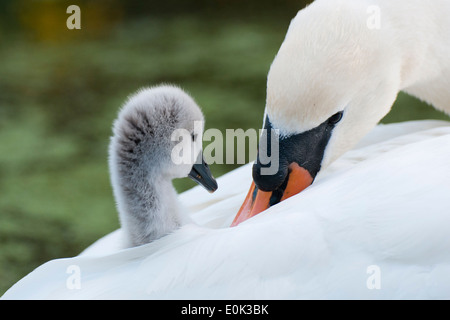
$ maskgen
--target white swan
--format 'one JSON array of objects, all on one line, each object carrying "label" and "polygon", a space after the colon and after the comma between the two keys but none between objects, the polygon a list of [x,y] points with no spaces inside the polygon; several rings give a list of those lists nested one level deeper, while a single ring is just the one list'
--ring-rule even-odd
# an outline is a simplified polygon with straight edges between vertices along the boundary
[{"label": "white swan", "polygon": [[[318,172],[350,149],[388,113],[398,94],[402,90],[428,102],[438,109],[450,113],[450,0],[423,1],[419,0],[317,0],[297,14],[291,23],[285,39],[269,71],[267,83],[267,96],[264,129],[279,129],[279,165],[276,173],[266,174],[262,171],[271,166],[272,162],[265,163],[258,158],[253,169],[253,181],[247,198],[232,225],[236,225],[272,205],[303,190],[312,183]],[[261,145],[260,151],[271,146]]]},{"label": "white swan", "polygon": [[[228,227],[245,195],[245,190],[251,179],[251,165],[244,166],[218,179],[220,189],[206,198],[199,186],[180,195],[180,202],[192,212],[191,217],[197,224],[187,224],[176,231],[149,244],[117,251],[108,248],[120,235],[120,230],[101,240],[82,255],[71,258],[53,260],[39,267],[17,283],[4,294],[3,299],[298,299],[306,298],[379,299],[450,298],[450,241],[449,237],[450,205],[448,198],[450,191],[450,148],[441,147],[450,144],[450,123],[441,121],[419,121],[378,126],[354,148],[318,174],[314,184],[298,196],[289,198],[233,228]],[[79,286],[74,286],[72,280],[78,276]]]},{"label": "white swan", "polygon": [[[187,224],[176,231],[149,244],[117,251],[113,245],[122,235],[122,229],[99,241],[78,257],[50,261],[29,274],[4,294],[3,299],[58,298],[152,298],[205,299],[398,298],[450,298],[450,241],[449,236],[450,148],[442,147],[450,144],[450,127],[448,122],[426,121],[380,126],[373,130],[351,150],[346,152],[388,111],[399,89],[407,90],[443,109],[448,105],[448,53],[448,21],[442,18],[450,13],[447,1],[396,1],[394,5],[384,1],[335,1],[319,0],[298,14],[292,23],[285,41],[271,68],[268,79],[267,123],[281,130],[282,137],[287,139],[319,127],[328,133],[325,143],[318,141],[318,151],[313,163],[315,183],[296,196],[270,207],[263,213],[233,228],[227,228],[244,197],[245,185],[250,183],[252,167],[248,165],[219,178],[220,189],[209,197],[199,196],[199,187],[186,192],[179,198],[192,213],[191,218],[199,224]],[[381,9],[381,29],[367,29],[367,7],[375,4]],[[400,31],[413,32],[418,29],[432,34],[419,33],[420,45],[414,49],[415,34],[402,36]],[[291,139],[291,148],[285,148],[284,157],[296,152],[301,144]],[[71,286],[69,281],[77,276],[79,286]],[[285,190],[299,191],[287,182]],[[72,266],[81,272],[71,275]],[[408,12],[413,12],[419,20],[412,19]],[[294,166],[290,171],[303,173]],[[314,137],[325,138],[315,131]]]},{"label": "white swan", "polygon": [[[201,155],[201,132],[194,132],[196,121],[203,126],[203,114],[192,98],[179,88],[172,86],[162,86],[142,89],[128,99],[115,122],[109,152],[109,161],[112,185],[124,234],[123,247],[141,245],[153,241],[173,231],[190,220],[178,203],[176,192],[172,185],[172,179],[189,176],[210,191],[216,191],[217,185]],[[178,164],[172,160],[172,152],[180,142],[185,151],[192,151],[192,157],[188,157]],[[198,163],[193,163],[198,159]]]}]

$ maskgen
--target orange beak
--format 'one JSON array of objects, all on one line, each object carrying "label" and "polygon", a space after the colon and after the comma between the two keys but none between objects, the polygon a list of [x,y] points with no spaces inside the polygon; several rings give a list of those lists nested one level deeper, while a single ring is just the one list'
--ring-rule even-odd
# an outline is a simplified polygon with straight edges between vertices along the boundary
[{"label": "orange beak", "polygon": [[[240,209],[231,225],[233,227],[269,208],[271,205],[271,199],[275,191],[269,192],[262,191],[258,189],[254,182],[252,182],[250,189]],[[293,163],[289,165],[288,181],[286,187],[282,193],[282,198],[278,201],[282,201],[302,191],[313,183],[313,179],[310,173],[305,169],[301,167],[296,163]]]}]

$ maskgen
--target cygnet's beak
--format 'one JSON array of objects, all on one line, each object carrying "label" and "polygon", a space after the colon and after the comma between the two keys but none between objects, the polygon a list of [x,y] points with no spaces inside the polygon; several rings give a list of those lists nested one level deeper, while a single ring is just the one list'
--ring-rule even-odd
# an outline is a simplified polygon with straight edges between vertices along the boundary
[{"label": "cygnet's beak", "polygon": [[217,183],[210,170],[208,165],[205,161],[202,153],[200,153],[196,162],[193,166],[192,169],[188,175],[189,177],[203,187],[208,191],[212,193],[216,191],[218,187]]}]

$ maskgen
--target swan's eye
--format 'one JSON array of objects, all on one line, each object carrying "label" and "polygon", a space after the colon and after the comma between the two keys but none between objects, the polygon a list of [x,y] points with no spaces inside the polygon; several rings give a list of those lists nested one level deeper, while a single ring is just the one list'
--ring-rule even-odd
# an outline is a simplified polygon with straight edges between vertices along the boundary
[{"label": "swan's eye", "polygon": [[194,142],[195,142],[197,138],[197,134],[192,133],[191,135],[193,143]]},{"label": "swan's eye", "polygon": [[328,123],[331,125],[335,125],[336,124],[340,121],[341,121],[341,120],[343,116],[343,111],[341,111],[337,113],[332,116],[328,119]]}]

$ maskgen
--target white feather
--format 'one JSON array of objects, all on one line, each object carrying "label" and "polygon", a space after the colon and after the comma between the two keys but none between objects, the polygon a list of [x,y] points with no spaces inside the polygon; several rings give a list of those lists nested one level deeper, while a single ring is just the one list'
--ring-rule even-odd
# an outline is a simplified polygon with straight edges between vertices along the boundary
[{"label": "white feather", "polygon": [[[99,241],[81,255],[73,258],[53,260],[38,268],[16,284],[4,295],[3,299],[39,299],[44,298],[67,299],[148,299],[273,299],[330,298],[381,299],[450,298],[450,240],[448,236],[450,221],[450,183],[450,147],[450,123],[439,121],[421,121],[378,126],[354,149],[348,152],[317,177],[317,181],[305,191],[274,206],[255,217],[233,228],[228,227],[243,200],[250,181],[251,165],[246,165],[218,179],[220,189],[210,197],[205,197],[204,190],[197,187],[180,195],[179,200],[192,211],[191,217],[201,226],[190,224],[150,244],[123,250],[115,250],[114,243],[120,235],[120,230]],[[69,289],[66,282],[70,275],[65,272],[73,264],[81,270],[80,289]],[[379,266],[381,289],[368,289],[367,282],[371,274],[366,272],[371,265]]]}]

